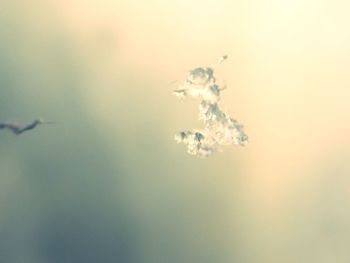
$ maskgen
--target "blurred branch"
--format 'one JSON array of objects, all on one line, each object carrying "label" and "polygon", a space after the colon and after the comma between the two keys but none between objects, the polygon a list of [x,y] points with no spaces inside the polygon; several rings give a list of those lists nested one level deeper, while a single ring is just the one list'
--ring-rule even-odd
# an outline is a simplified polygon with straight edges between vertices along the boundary
[{"label": "blurred branch", "polygon": [[44,124],[51,124],[54,122],[44,122],[44,121],[40,119],[36,119],[31,123],[27,125],[19,125],[15,123],[0,123],[0,130],[8,130],[12,132],[13,134],[18,135],[19,135],[27,131],[35,129],[38,126]]}]

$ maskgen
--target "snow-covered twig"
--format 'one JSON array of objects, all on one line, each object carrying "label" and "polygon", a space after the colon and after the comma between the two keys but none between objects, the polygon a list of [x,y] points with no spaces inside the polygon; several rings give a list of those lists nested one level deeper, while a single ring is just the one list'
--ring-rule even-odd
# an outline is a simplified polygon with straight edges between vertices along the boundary
[{"label": "snow-covered twig", "polygon": [[190,97],[200,99],[199,112],[199,119],[203,121],[205,129],[192,131],[183,131],[175,135],[175,140],[179,143],[183,143],[187,145],[187,150],[189,154],[196,155],[202,157],[206,157],[217,151],[220,145],[231,145],[231,144],[243,146],[247,144],[248,140],[248,136],[244,132],[243,125],[231,117],[220,108],[220,97],[221,93],[226,87],[220,87],[216,82],[214,75],[214,69],[228,58],[225,56],[219,58],[218,62],[211,67],[202,68],[202,67],[197,68],[190,71],[189,75],[181,87],[173,92],[180,99],[187,97]]}]

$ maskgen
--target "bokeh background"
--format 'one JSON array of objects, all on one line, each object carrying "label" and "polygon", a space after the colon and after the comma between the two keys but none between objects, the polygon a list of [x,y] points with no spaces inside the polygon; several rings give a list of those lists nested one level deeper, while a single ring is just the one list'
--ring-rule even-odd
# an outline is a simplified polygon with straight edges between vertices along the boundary
[{"label": "bokeh background", "polygon": [[[350,2],[339,0],[176,0],[127,0],[0,0],[0,120],[27,123],[39,116],[57,124],[43,126],[17,137],[3,130],[0,134],[0,263],[108,262],[177,263],[181,262],[232,263],[261,263],[288,262],[350,263],[350,105]],[[173,89],[184,80],[189,69],[212,64],[224,53],[230,57],[218,70],[218,78],[229,87],[223,94],[224,105],[233,117],[244,123],[251,142],[247,147],[224,147],[223,151],[207,159],[199,159],[187,154],[184,146],[175,144],[173,134],[181,130],[200,126],[196,101],[178,101],[172,94]]]}]

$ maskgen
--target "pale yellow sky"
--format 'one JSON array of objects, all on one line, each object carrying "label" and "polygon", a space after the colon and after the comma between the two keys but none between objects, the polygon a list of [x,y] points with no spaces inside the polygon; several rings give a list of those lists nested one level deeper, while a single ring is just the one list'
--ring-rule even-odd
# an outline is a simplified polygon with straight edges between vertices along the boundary
[{"label": "pale yellow sky", "polygon": [[[293,174],[306,165],[310,165],[327,153],[334,151],[342,151],[344,144],[348,145],[350,107],[348,106],[350,94],[349,88],[350,78],[348,73],[350,57],[350,31],[348,27],[350,20],[346,11],[350,6],[346,1],[287,0],[247,1],[128,1],[57,1],[69,26],[84,37],[89,38],[102,28],[106,28],[114,34],[116,49],[119,49],[114,63],[124,63],[137,72],[143,72],[154,80],[159,82],[176,79],[181,80],[189,68],[201,65],[209,65],[225,52],[231,56],[218,72],[230,86],[224,97],[227,108],[246,125],[251,137],[251,145],[248,150],[257,174],[268,174],[273,181],[282,173]],[[165,94],[155,88],[152,92],[159,95]],[[114,90],[107,89],[105,95],[109,97]]]}]

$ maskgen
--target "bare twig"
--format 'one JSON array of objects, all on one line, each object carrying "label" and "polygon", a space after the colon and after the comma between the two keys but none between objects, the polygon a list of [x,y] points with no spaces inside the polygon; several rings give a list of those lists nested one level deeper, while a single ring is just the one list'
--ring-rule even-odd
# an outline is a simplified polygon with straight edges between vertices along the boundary
[{"label": "bare twig", "polygon": [[27,125],[23,126],[13,123],[0,123],[0,130],[2,129],[6,130],[6,129],[11,131],[13,134],[18,135],[19,135],[27,131],[35,129],[38,125],[47,124],[53,124],[53,122],[46,122],[40,119],[36,119],[31,123]]}]

